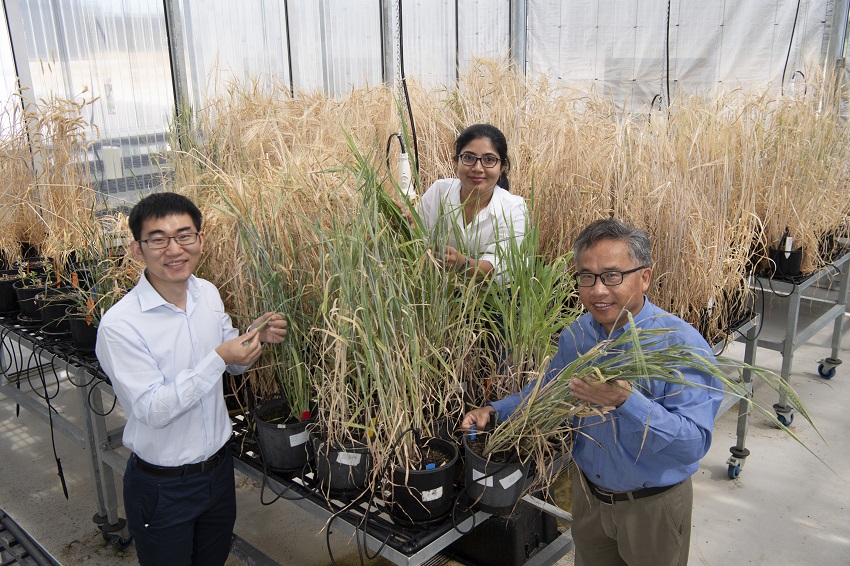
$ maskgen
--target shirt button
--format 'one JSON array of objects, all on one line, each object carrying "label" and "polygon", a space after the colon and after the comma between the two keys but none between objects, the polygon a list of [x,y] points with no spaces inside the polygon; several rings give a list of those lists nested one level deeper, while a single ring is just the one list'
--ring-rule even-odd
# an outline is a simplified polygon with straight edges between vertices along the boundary
[{"label": "shirt button", "polygon": [[598,474],[597,474],[594,476],[598,479],[599,479],[602,477]]}]

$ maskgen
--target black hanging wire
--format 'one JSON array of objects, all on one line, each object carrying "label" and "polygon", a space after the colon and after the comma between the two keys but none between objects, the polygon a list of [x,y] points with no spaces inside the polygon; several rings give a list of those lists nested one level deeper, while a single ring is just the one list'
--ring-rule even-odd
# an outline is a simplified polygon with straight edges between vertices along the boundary
[{"label": "black hanging wire", "polygon": [[418,193],[419,177],[419,160],[418,143],[415,124],[407,86],[404,61],[403,19],[402,8],[403,0],[398,0],[399,32],[399,57],[401,80],[402,88],[409,119],[414,150],[414,184]]},{"label": "black hanging wire", "polygon": [[[48,412],[48,418],[50,429],[51,443],[55,461],[57,466],[57,475],[59,476],[65,498],[69,500],[69,494],[61,462],[57,452],[55,440],[55,433],[53,421],[53,412],[58,413],[52,405],[51,399],[57,396],[59,392],[59,383],[58,376],[55,375],[55,369],[53,365],[53,361],[57,355],[52,354],[50,365],[56,380],[56,392],[53,396],[49,395],[46,376],[43,364],[36,363],[36,369],[42,385],[44,394],[42,398],[45,400]],[[30,358],[31,361],[33,356],[37,356],[37,350],[44,349],[36,345],[33,345],[33,351]],[[38,391],[33,387],[30,380],[30,385],[33,391],[38,395]]]},{"label": "black hanging wire", "polygon": [[284,14],[286,37],[287,60],[288,64],[288,70],[290,82],[290,96],[294,99],[294,82],[292,58],[290,23],[289,12],[289,0],[284,0]]},{"label": "black hanging wire", "polygon": [[797,0],[797,4],[795,14],[785,60],[783,67],[781,82],[781,94],[784,95],[785,80],[787,69],[790,59],[790,55],[794,40],[795,32],[801,5],[801,0]]}]

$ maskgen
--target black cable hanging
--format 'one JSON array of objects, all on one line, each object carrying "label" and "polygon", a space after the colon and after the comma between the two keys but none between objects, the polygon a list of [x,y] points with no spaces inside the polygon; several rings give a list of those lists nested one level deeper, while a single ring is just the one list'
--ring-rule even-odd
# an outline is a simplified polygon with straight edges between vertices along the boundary
[{"label": "black cable hanging", "polygon": [[399,34],[399,55],[400,73],[403,95],[408,114],[414,151],[414,170],[413,181],[415,189],[419,192],[419,160],[418,143],[415,124],[407,86],[404,61],[403,18],[402,8],[403,0],[398,0]]},{"label": "black cable hanging", "polygon": [[801,0],[798,0],[795,13],[795,17],[793,23],[787,51],[782,73],[781,84],[781,95],[784,95],[785,80],[787,69],[790,59],[790,55],[794,40],[795,32],[801,4]]}]

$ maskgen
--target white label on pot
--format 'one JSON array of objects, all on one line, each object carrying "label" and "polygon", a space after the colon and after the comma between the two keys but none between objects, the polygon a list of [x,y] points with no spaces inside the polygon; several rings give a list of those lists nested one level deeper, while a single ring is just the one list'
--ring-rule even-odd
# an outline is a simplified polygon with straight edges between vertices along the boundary
[{"label": "white label on pot", "polygon": [[500,485],[501,484],[502,488],[506,490],[522,479],[524,474],[522,470],[516,470],[515,472],[506,477],[499,480]]},{"label": "white label on pot", "polygon": [[438,487],[432,490],[428,490],[421,492],[421,498],[422,502],[428,502],[441,499],[444,491],[442,487]]},{"label": "white label on pot", "polygon": [[352,466],[356,466],[360,464],[362,457],[362,455],[358,453],[340,452],[337,455],[337,463],[343,465]]},{"label": "white label on pot", "polygon": [[306,443],[308,439],[308,431],[301,432],[303,433],[293,434],[290,438],[290,447],[296,447],[302,445]]},{"label": "white label on pot", "polygon": [[482,485],[486,487],[493,487],[493,477],[491,476],[487,477],[483,480],[479,479],[486,475],[486,474],[476,469],[472,469],[472,476],[473,480]]}]

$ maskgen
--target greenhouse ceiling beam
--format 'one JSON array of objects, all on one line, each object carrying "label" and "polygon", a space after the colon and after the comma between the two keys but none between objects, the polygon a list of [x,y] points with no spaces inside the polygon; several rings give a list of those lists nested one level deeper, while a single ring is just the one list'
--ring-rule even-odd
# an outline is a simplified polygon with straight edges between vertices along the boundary
[{"label": "greenhouse ceiling beam", "polygon": [[527,48],[528,22],[527,24],[528,4],[528,0],[510,0],[510,26],[509,30],[510,42],[510,57],[512,65],[525,76],[526,73]]}]

